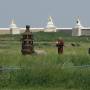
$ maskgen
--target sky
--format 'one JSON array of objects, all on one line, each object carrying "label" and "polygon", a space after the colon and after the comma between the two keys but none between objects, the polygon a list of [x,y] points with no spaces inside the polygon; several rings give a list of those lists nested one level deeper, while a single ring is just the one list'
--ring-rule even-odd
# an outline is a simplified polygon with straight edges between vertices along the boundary
[{"label": "sky", "polygon": [[90,26],[90,0],[0,0],[0,27],[9,27],[10,24],[12,19],[14,19],[18,27],[24,27],[28,24],[29,25],[31,25],[31,27],[46,27],[49,15],[50,16],[52,16],[54,24],[58,27],[74,27],[76,18],[78,16],[80,17],[81,23],[84,26]]}]

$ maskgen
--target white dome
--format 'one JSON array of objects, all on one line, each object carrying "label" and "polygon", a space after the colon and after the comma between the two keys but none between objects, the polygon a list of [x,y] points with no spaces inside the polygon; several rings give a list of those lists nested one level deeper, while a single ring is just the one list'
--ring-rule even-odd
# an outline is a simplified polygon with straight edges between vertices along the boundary
[{"label": "white dome", "polygon": [[17,28],[17,27],[14,20],[12,20],[10,27],[11,28]]},{"label": "white dome", "polygon": [[54,26],[51,15],[48,19],[48,22],[46,28],[55,28],[55,24]]}]

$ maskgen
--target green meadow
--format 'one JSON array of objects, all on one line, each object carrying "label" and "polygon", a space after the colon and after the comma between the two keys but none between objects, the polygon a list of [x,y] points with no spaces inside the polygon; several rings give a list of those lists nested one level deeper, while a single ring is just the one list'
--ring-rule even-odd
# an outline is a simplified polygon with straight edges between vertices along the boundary
[{"label": "green meadow", "polygon": [[[54,33],[49,33],[39,32],[37,33],[33,33],[34,43],[34,49],[37,50],[42,50],[46,53],[44,54],[40,54],[26,55],[22,55],[21,50],[21,40],[22,36],[20,35],[0,35],[0,67],[6,69],[2,70],[0,68],[0,90],[90,90],[90,54],[88,54],[88,50],[90,47],[90,37],[83,36],[81,37],[73,37],[69,35],[71,34],[66,33],[62,33],[58,32]],[[59,37],[62,37],[64,40],[65,44],[64,48],[64,52],[62,55],[58,55],[57,48],[55,44],[55,43]],[[47,43],[49,42],[54,42],[52,43]],[[74,44],[74,46],[71,45]]]}]

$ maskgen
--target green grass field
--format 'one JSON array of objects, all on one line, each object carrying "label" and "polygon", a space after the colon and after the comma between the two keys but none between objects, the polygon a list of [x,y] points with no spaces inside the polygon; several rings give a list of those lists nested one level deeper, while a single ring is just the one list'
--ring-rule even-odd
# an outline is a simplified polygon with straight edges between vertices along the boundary
[{"label": "green grass field", "polygon": [[[37,33],[33,33],[34,37],[34,42],[43,42],[41,41],[50,42],[54,42],[59,38],[57,37],[61,37],[64,39],[65,43],[64,51],[63,55],[58,55],[57,50],[57,46],[56,48],[55,44],[45,43],[35,43],[35,49],[39,50],[43,50],[47,53],[44,55],[29,55],[23,56],[21,53],[21,43],[20,38],[21,40],[21,35],[17,36],[16,34],[15,36],[9,35],[1,35],[0,38],[0,67],[6,67],[13,68],[13,67],[17,68],[21,68],[22,69],[13,70],[9,69],[4,71],[0,70],[0,90],[90,90],[90,67],[85,65],[90,65],[90,56],[88,53],[88,48],[90,48],[90,37],[71,37],[71,36],[67,34],[55,33],[46,33],[41,32]],[[76,46],[74,47],[70,44],[74,43]]]}]

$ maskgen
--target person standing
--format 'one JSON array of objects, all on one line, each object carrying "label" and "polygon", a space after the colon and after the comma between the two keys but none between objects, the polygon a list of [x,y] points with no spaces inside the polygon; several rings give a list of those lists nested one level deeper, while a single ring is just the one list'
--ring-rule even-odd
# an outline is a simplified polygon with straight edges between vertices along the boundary
[{"label": "person standing", "polygon": [[58,46],[58,54],[63,54],[63,49],[64,43],[63,39],[58,39],[57,43],[56,44],[57,48]]}]

